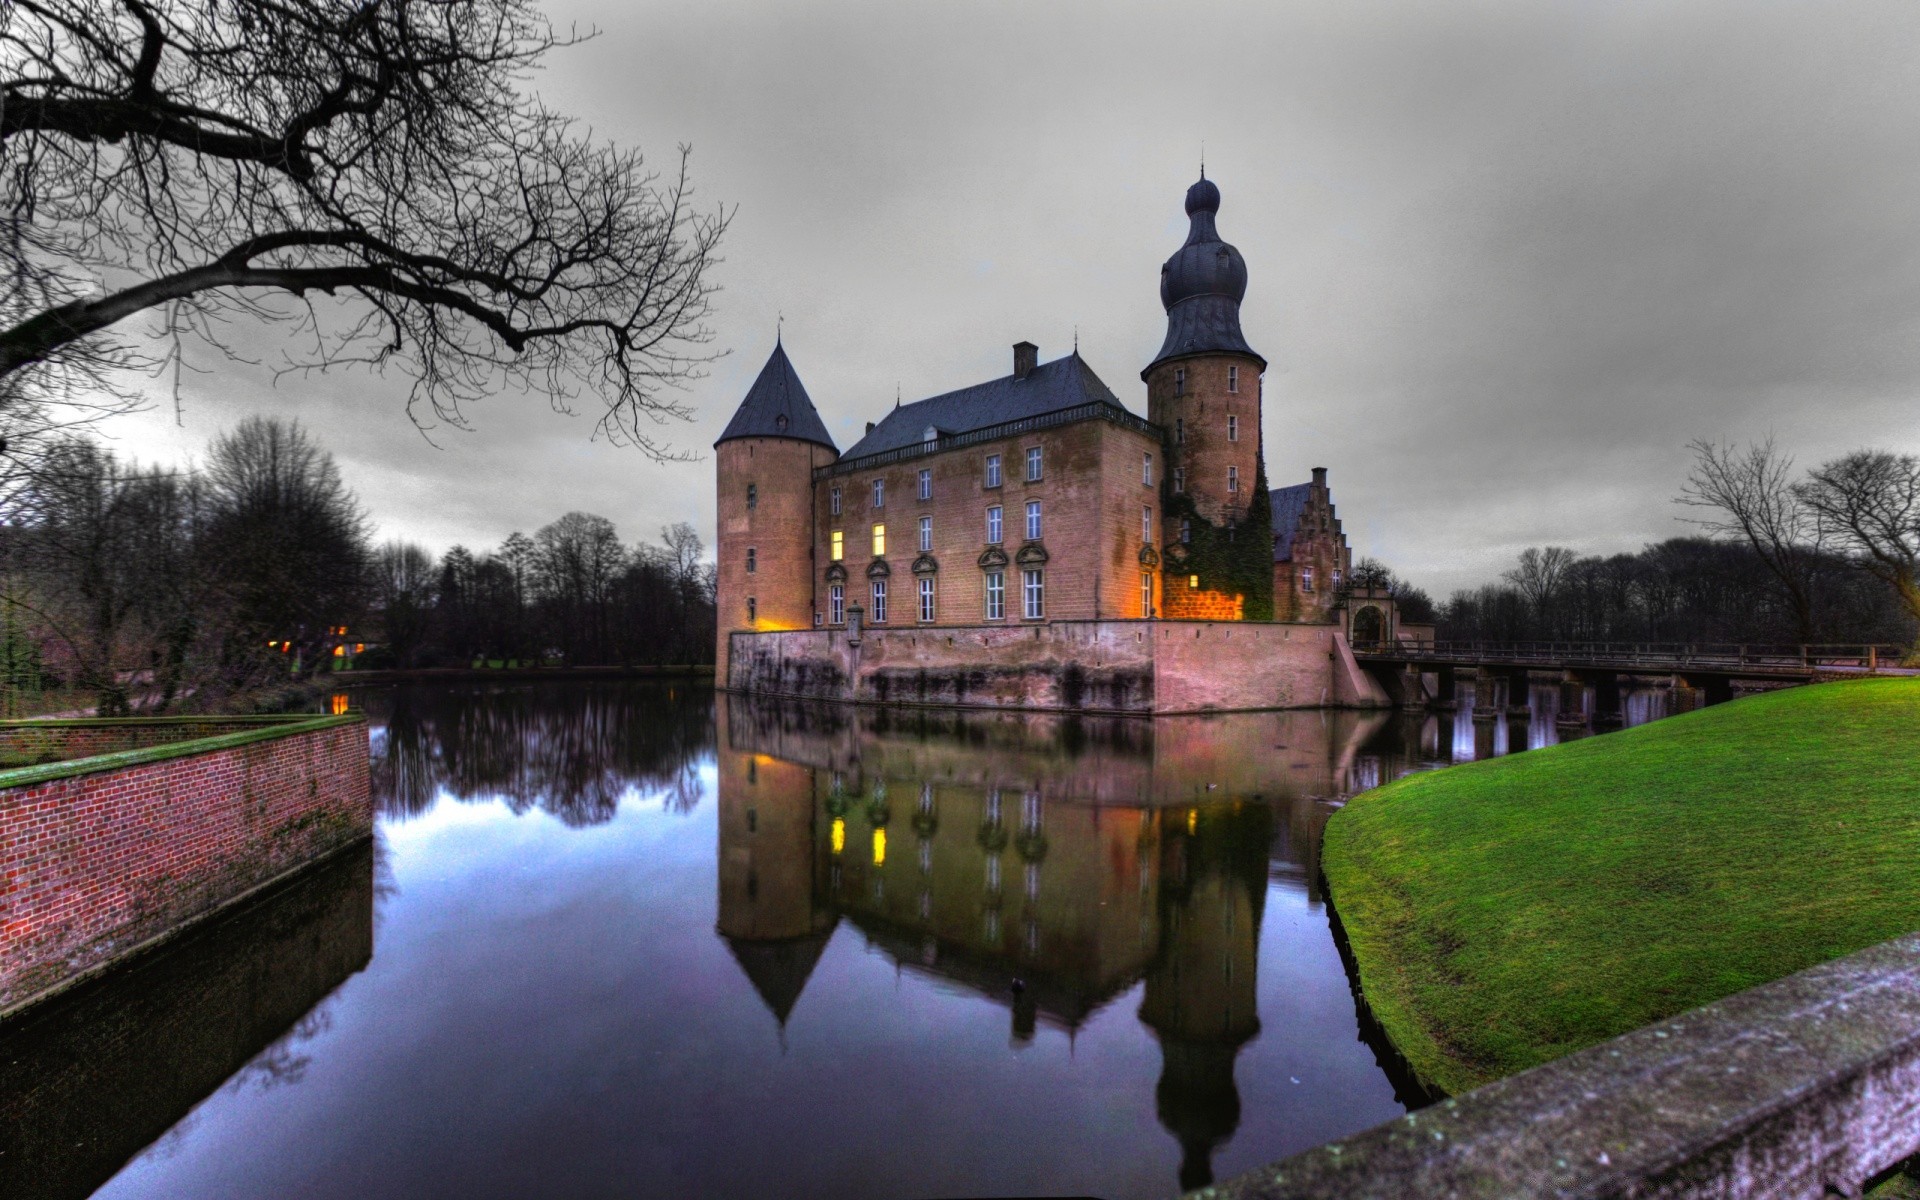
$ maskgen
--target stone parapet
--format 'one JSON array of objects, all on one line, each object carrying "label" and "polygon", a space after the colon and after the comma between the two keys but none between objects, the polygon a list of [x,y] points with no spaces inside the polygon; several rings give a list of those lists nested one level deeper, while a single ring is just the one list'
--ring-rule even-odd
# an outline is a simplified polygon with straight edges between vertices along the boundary
[{"label": "stone parapet", "polygon": [[1795,1200],[1860,1195],[1864,1183],[1920,1150],[1920,936],[1907,936],[1740,993],[1197,1193],[1196,1200],[1318,1200],[1428,1196],[1683,1198]]},{"label": "stone parapet", "polygon": [[253,889],[372,834],[367,729],[359,715],[285,717],[10,723],[0,727],[0,747],[31,747],[40,762],[0,773],[0,1017],[183,927]]}]

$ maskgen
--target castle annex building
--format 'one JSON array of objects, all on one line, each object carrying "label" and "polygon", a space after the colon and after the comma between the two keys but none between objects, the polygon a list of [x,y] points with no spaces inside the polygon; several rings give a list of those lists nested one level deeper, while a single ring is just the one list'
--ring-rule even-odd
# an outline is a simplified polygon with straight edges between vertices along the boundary
[{"label": "castle annex building", "polygon": [[[777,346],[718,441],[718,680],[732,689],[863,700],[1155,711],[1369,702],[1377,695],[1339,696],[1328,663],[1351,659],[1341,632],[1340,590],[1351,556],[1321,467],[1297,485],[1269,487],[1262,436],[1264,358],[1245,339],[1238,312],[1248,283],[1243,256],[1215,230],[1221,191],[1204,177],[1186,193],[1190,235],[1160,271],[1167,336],[1144,370],[1146,418],[1127,406],[1077,352],[1044,364],[1029,341],[1013,346],[1011,374],[894,408],[843,453],[835,444],[782,344]],[[1200,669],[1215,647],[1260,678],[1226,690],[1168,673]],[[1346,692],[1370,686],[1355,667]]]}]

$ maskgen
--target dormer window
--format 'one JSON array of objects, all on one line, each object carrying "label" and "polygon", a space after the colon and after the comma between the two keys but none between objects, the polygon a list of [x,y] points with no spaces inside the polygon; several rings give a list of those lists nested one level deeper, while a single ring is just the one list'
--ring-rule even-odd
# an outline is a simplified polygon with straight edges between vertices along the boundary
[{"label": "dormer window", "polygon": [[778,414],[775,419],[775,426],[777,431],[783,432],[788,428],[789,422],[789,418],[784,414]]},{"label": "dormer window", "polygon": [[939,435],[939,430],[930,424],[923,432],[923,442],[930,443],[937,442]]}]

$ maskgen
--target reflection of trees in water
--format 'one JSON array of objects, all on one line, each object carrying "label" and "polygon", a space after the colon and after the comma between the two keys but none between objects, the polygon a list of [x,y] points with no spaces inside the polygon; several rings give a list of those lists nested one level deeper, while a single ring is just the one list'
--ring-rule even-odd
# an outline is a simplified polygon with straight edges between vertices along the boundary
[{"label": "reflection of trees in water", "polygon": [[385,725],[385,739],[376,739],[373,772],[374,803],[384,816],[412,816],[428,810],[441,790],[462,801],[502,798],[516,814],[538,808],[577,828],[609,821],[628,790],[663,794],[667,807],[676,812],[691,811],[700,798],[697,765],[712,747],[711,698],[703,692],[690,699],[687,685],[574,683],[492,687],[413,686],[371,694],[364,701],[373,722]]}]

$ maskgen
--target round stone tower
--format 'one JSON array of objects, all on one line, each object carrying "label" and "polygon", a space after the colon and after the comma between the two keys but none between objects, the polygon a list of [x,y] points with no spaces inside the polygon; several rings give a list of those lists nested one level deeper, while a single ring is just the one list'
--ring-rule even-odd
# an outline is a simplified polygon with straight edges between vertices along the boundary
[{"label": "round stone tower", "polygon": [[717,462],[716,684],[729,687],[731,633],[812,628],[816,609],[811,558],[814,542],[813,469],[834,462],[839,453],[777,338],[776,347],[715,446]]},{"label": "round stone tower", "polygon": [[1238,249],[1220,239],[1214,223],[1221,199],[1218,187],[1204,177],[1187,190],[1185,208],[1191,223],[1188,239],[1162,267],[1160,289],[1169,324],[1162,348],[1141,376],[1148,386],[1149,419],[1165,432],[1168,469],[1163,489],[1167,563],[1163,611],[1169,617],[1272,619],[1271,515],[1264,477],[1261,440],[1263,358],[1249,346],[1241,330],[1239,308],[1247,287],[1247,269]]}]

